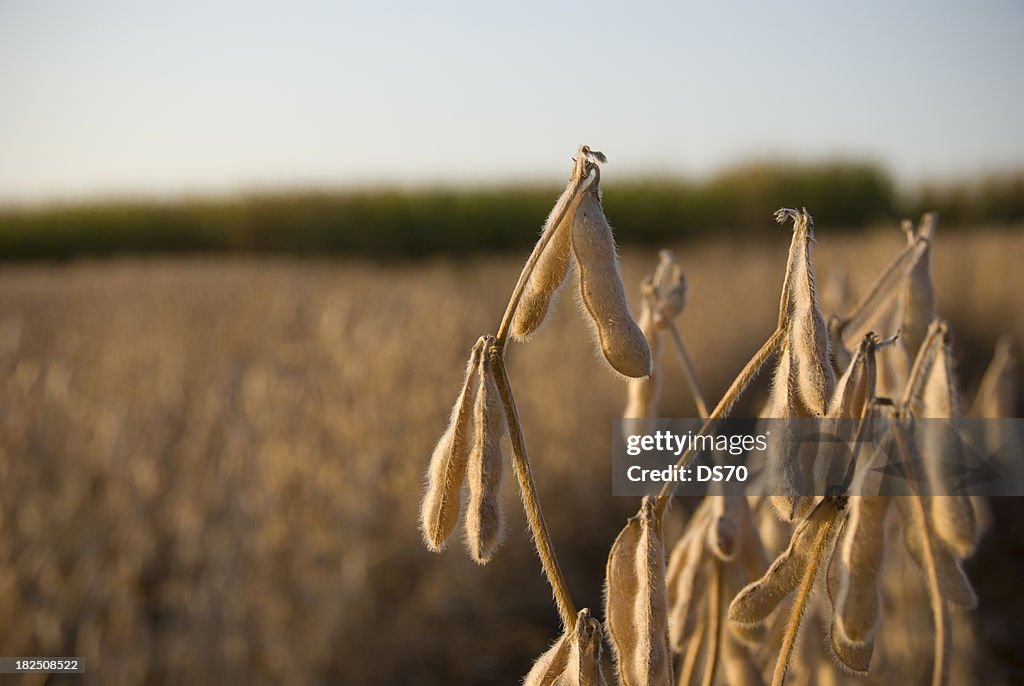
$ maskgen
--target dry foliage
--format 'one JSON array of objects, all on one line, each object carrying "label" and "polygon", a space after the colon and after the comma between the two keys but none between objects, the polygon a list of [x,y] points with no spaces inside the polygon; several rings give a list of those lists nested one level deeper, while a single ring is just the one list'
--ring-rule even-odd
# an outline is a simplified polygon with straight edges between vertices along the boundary
[{"label": "dry foliage", "polygon": [[[964,496],[879,496],[863,490],[863,475],[826,452],[792,454],[773,436],[766,465],[771,493],[807,492],[810,484],[829,486],[825,496],[753,496],[734,484],[706,497],[691,517],[666,566],[664,520],[673,489],[667,482],[658,497],[646,497],[611,546],[605,575],[605,627],[620,684],[627,686],[681,683],[831,683],[848,675],[875,676],[884,661],[886,681],[920,678],[919,665],[927,661],[933,686],[950,683],[954,621],[969,621],[949,611],[949,604],[973,608],[978,601],[961,565],[976,550],[984,502]],[[572,263],[584,312],[605,361],[629,381],[626,418],[657,418],[662,337],[670,330],[707,433],[728,414],[759,372],[775,359],[771,394],[760,416],[768,418],[820,418],[839,427],[853,419],[857,428],[845,438],[855,447],[873,416],[957,418],[960,405],[949,324],[938,318],[931,263],[937,216],[927,214],[919,227],[904,223],[907,244],[849,313],[834,313],[828,325],[819,305],[813,260],[814,222],[807,210],[779,209],[776,221],[793,223],[793,233],[783,279],[776,328],[708,413],[696,372],[675,323],[685,304],[686,282],[672,252],[663,251],[654,273],[643,280],[641,315],[637,325],[627,305],[612,233],[599,202],[600,157],[581,147],[568,184],[516,286],[487,355],[503,377],[508,328],[522,341],[535,333]],[[563,637],[535,663],[526,683],[583,684],[598,679],[600,653],[581,637],[599,625],[586,608],[577,614],[544,519],[507,378],[502,391],[527,520],[564,626]],[[925,609],[930,613],[931,654],[893,650],[907,666],[898,669],[879,628]],[[926,598],[884,603],[889,568],[909,561],[923,575]],[[993,414],[1012,410],[997,410],[1008,365],[1005,345],[984,382],[977,406]],[[944,447],[925,446],[925,479],[937,480]],[[755,520],[780,517],[782,531],[768,547]],[[808,623],[828,634],[823,646],[801,639]],[[591,666],[582,671],[566,669],[570,653],[577,664],[581,642]],[[683,453],[678,466],[691,464],[693,450]],[[897,359],[880,366],[877,358],[890,354]],[[432,482],[424,503],[436,502]],[[871,328],[893,336],[882,341]],[[451,427],[439,445],[450,445]],[[849,297],[833,297],[832,302],[845,305]]]},{"label": "dry foliage", "polygon": [[[462,550],[467,485],[449,483],[444,525],[432,535],[416,525],[430,452],[451,416],[469,349],[504,306],[523,261],[512,257],[396,264],[270,259],[161,259],[2,266],[0,275],[0,655],[81,655],[90,671],[74,683],[114,684],[313,683],[513,684],[558,636],[575,642],[547,675],[574,683],[617,678],[601,606],[607,551],[639,503],[608,497],[606,421],[623,410],[622,379],[601,369],[586,324],[568,303],[549,304],[544,328],[506,364],[537,477],[535,487],[574,598],[594,611],[575,610],[572,631],[558,628],[520,508],[511,506],[520,477],[504,469],[505,543],[483,570]],[[844,527],[804,611],[787,683],[928,683],[932,675],[936,625],[928,578],[944,593],[950,683],[1019,683],[1021,674],[1005,675],[1019,649],[1019,512],[1007,498],[974,506],[978,543],[973,557],[963,561],[939,533],[931,507],[888,508],[881,536],[875,523],[851,528],[859,506],[850,499]],[[675,678],[734,684],[763,683],[776,663],[791,605],[785,599],[760,627],[728,621],[729,603],[788,547],[795,526],[780,522],[769,502],[724,492],[729,501],[677,502],[662,515],[669,638]],[[1003,344],[985,373],[995,342],[1005,330],[1018,342],[1024,335],[1019,264],[1024,258],[1024,233],[939,233],[931,255],[937,312],[949,322],[962,407],[973,416],[1016,416],[1017,370],[1013,344]],[[683,314],[666,313],[682,335],[709,400],[736,400],[723,392],[775,325],[787,240],[770,243],[733,240],[673,246],[689,287]],[[845,321],[873,279],[907,244],[897,229],[858,237],[836,235],[819,222],[814,258],[822,314]],[[671,329],[661,327],[662,349],[650,415],[701,416],[691,392]],[[825,653],[839,631],[850,643],[874,641],[867,677],[847,677]],[[833,357],[854,356],[869,330],[890,337],[896,327],[853,324],[831,341]],[[661,262],[657,253],[624,248],[619,267],[627,288]],[[849,597],[871,597],[873,561],[881,542],[877,621],[850,614]],[[735,411],[757,415],[766,390],[755,384]],[[878,394],[899,399],[880,380],[896,348],[878,349]],[[833,297],[827,285],[844,264],[846,296]],[[900,308],[898,278],[882,299],[889,314]],[[452,542],[441,557],[426,551],[421,539]],[[695,556],[673,563],[681,533]],[[643,318],[640,292],[628,289],[638,321]],[[959,606],[976,602],[981,597],[977,622]],[[517,467],[510,433],[501,453]],[[568,270],[562,288],[577,289]]]}]

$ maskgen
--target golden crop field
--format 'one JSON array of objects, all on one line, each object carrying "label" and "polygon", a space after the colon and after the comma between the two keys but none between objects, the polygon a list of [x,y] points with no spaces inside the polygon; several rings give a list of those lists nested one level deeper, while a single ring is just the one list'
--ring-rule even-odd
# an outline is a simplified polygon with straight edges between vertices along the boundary
[{"label": "golden crop field", "polygon": [[[427,461],[446,421],[470,349],[477,337],[494,329],[526,254],[414,262],[324,261],[279,258],[132,258],[0,267],[0,655],[79,655],[88,666],[84,684],[327,683],[374,684],[516,683],[558,634],[558,619],[533,551],[511,477],[503,485],[508,535],[501,554],[481,569],[455,543],[441,556],[424,550],[417,522]],[[627,388],[594,357],[593,344],[570,299],[564,298],[548,325],[529,346],[512,345],[508,363],[546,514],[572,590],[582,605],[600,609],[606,556],[625,519],[636,511],[636,499],[611,497],[610,420],[622,414]],[[689,281],[689,301],[679,324],[712,402],[774,327],[789,232],[780,228],[778,240],[753,242],[729,236],[672,246]],[[1024,231],[947,231],[939,226],[933,267],[940,311],[953,327],[956,363],[968,402],[1002,333],[1024,342]],[[981,600],[979,610],[958,616],[954,677],[991,683],[1024,679],[1018,624],[1024,604],[1018,588],[1024,557],[1020,504],[994,502],[995,524],[965,567]],[[832,275],[846,270],[858,294],[906,242],[896,226],[861,235],[832,235],[824,224],[817,228],[816,268],[827,315]],[[631,247],[622,235],[622,275],[635,311],[640,280],[657,261],[656,251]],[[694,409],[678,365],[668,359],[661,415],[693,417]],[[763,378],[740,408],[752,413],[768,392]],[[681,530],[685,503],[669,512],[669,541]],[[22,683],[80,683],[75,680],[25,676]]]}]

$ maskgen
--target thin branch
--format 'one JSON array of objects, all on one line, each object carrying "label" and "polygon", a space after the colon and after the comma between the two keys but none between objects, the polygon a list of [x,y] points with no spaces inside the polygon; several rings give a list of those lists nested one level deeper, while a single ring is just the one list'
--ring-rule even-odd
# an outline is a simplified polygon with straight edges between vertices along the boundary
[{"label": "thin branch", "polygon": [[789,668],[799,631],[822,559],[826,556],[826,552],[837,517],[833,515],[827,519],[827,524],[821,528],[814,542],[814,550],[809,558],[788,619],[781,649],[773,673],[772,686],[782,686]]},{"label": "thin branch", "polygon": [[[786,335],[785,329],[776,329],[740,372],[702,426],[699,435],[704,436],[713,431],[719,420],[727,416],[735,403],[764,366],[781,347]],[[672,482],[665,482],[659,493],[655,508],[656,516],[661,517],[666,509],[671,493],[675,487]],[[698,452],[691,448],[686,451],[676,463],[677,468],[686,467],[695,457]]]},{"label": "thin branch", "polygon": [[721,611],[723,586],[722,579],[724,562],[715,557],[712,566],[712,575],[710,587],[708,591],[708,645],[705,668],[702,679],[702,686],[713,686],[715,680],[721,645],[723,628],[721,618]]},{"label": "thin branch", "polygon": [[496,383],[505,408],[512,450],[512,461],[527,519],[538,556],[547,580],[551,587],[563,626],[568,630],[574,628],[577,620],[577,611],[560,568],[542,511],[524,439],[518,414],[501,351],[496,343],[489,351],[496,373]]},{"label": "thin branch", "polygon": [[679,686],[691,686],[697,673],[697,663],[707,637],[707,625],[705,617],[701,617],[698,621],[697,625],[694,629],[694,634],[683,657],[680,668]]},{"label": "thin branch", "polygon": [[680,333],[674,322],[669,322],[667,326],[673,339],[682,366],[700,417],[707,420],[709,414],[702,388],[692,359],[689,355]]},{"label": "thin branch", "polygon": [[[946,686],[948,675],[949,645],[951,638],[951,628],[945,601],[942,594],[933,550],[931,532],[928,526],[928,514],[925,509],[922,496],[917,493],[911,481],[914,494],[907,496],[910,507],[914,508],[916,520],[920,522],[923,529],[921,533],[921,555],[926,574],[929,599],[934,623],[934,646],[933,655],[932,686]],[[893,438],[903,463],[913,470],[913,465],[899,431],[889,430]],[[911,522],[905,522],[904,526],[909,526]]]}]

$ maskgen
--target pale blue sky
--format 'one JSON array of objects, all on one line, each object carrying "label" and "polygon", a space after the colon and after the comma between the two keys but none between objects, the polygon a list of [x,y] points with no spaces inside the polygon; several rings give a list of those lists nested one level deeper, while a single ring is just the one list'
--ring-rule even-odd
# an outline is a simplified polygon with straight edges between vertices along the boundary
[{"label": "pale blue sky", "polygon": [[904,182],[967,176],[982,169],[1024,167],[1024,4],[1021,0],[671,3],[429,2],[416,3],[106,2],[0,1],[0,201],[34,201],[99,195],[205,193],[310,185],[476,183],[564,178],[573,149],[582,142],[606,151],[618,176],[640,171],[703,174],[737,160],[782,154],[807,160],[846,154],[881,161]]}]

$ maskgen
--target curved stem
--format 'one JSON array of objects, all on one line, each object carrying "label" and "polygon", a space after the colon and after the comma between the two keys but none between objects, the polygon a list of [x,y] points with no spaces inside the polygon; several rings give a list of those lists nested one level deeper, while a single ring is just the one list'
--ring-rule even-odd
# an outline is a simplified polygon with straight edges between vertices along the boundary
[{"label": "curved stem", "polygon": [[[928,514],[925,509],[922,497],[916,492],[904,497],[909,498],[909,506],[914,509],[914,517],[921,527],[921,554],[927,580],[927,588],[934,624],[934,640],[932,686],[946,686],[948,673],[949,647],[951,640],[951,628],[945,601],[942,594],[933,548],[931,531],[928,525]],[[893,436],[900,458],[907,464],[913,465],[909,458],[909,454],[899,432],[894,432]],[[910,526],[908,521],[904,526]]]},{"label": "curved stem", "polygon": [[[942,596],[932,546],[931,535],[926,526],[926,531],[922,532],[922,557],[926,567],[928,594],[934,622],[934,650],[932,680],[932,686],[945,686],[946,679],[951,627],[948,619],[945,602]],[[921,496],[911,496],[911,506],[915,508],[922,522],[927,522]]]},{"label": "curved stem", "polygon": [[823,557],[825,557],[832,532],[835,527],[836,516],[828,518],[828,524],[822,527],[814,543],[814,550],[809,558],[808,564],[805,570],[787,623],[782,645],[773,673],[772,686],[782,686],[785,680],[792,657],[800,627]]},{"label": "curved stem", "polygon": [[512,449],[512,461],[532,538],[545,575],[550,586],[564,627],[569,630],[575,627],[577,612],[559,565],[543,515],[537,492],[516,406],[500,348],[495,344],[489,352],[495,369],[496,384],[505,409]]},{"label": "curved stem", "polygon": [[701,653],[706,638],[707,628],[705,619],[701,618],[694,630],[694,635],[681,662],[680,669],[679,686],[692,686],[697,668],[697,660]]},{"label": "curved stem", "polygon": [[669,322],[668,327],[671,334],[693,397],[699,414],[702,419],[708,419],[709,413],[701,385],[697,376],[696,369],[684,343],[681,335],[674,322]]},{"label": "curved stem", "polygon": [[702,686],[713,686],[715,679],[719,657],[723,629],[721,619],[723,562],[715,557],[712,566],[712,575],[711,584],[708,594],[708,638],[709,644],[707,649],[706,664],[702,680]]},{"label": "curved stem", "polygon": [[[786,333],[785,329],[776,329],[740,372],[702,426],[699,435],[704,436],[714,429],[718,421],[727,416],[738,399],[772,356],[781,348]],[[672,482],[665,482],[658,495],[655,505],[655,513],[658,517],[662,516],[668,503],[670,495],[676,485]],[[677,468],[685,467],[693,460],[697,453],[691,448],[686,451],[676,463]]]}]

